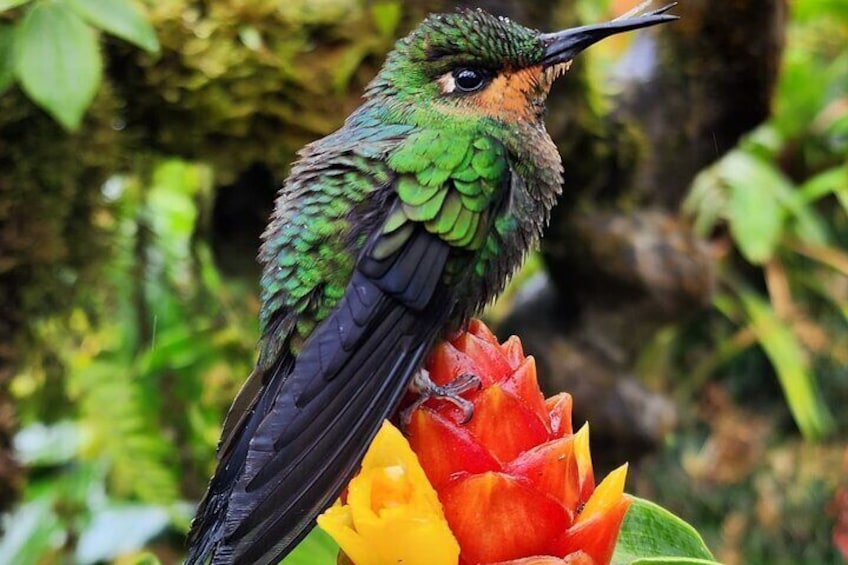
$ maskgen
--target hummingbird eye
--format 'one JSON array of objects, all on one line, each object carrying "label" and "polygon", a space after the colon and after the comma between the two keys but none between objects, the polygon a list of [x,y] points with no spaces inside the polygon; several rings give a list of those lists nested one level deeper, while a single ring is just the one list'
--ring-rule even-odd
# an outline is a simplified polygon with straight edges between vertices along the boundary
[{"label": "hummingbird eye", "polygon": [[461,68],[453,71],[452,75],[457,89],[462,92],[473,92],[478,90],[484,86],[488,82],[489,74],[479,69],[467,68]]}]

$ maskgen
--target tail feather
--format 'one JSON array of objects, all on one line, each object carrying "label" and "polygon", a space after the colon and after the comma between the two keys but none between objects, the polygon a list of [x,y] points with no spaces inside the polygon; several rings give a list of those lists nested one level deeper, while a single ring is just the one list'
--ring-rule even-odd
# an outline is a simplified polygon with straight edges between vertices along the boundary
[{"label": "tail feather", "polygon": [[237,437],[231,441],[199,510],[190,539],[192,543],[187,564],[203,563],[209,557],[214,565],[237,563],[275,563],[285,556],[313,527],[315,517],[334,501],[356,470],[381,422],[393,412],[411,377],[450,316],[452,305],[441,279],[450,248],[442,241],[419,228],[395,257],[378,265],[362,259],[345,293],[328,317],[318,325],[295,358],[278,362],[257,391],[257,397],[236,426]]}]

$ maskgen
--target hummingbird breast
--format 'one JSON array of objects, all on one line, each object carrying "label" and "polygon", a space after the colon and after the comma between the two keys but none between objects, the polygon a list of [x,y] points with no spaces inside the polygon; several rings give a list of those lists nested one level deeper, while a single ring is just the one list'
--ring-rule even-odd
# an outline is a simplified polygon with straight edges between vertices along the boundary
[{"label": "hummingbird breast", "polygon": [[488,236],[484,244],[473,257],[473,268],[468,274],[468,281],[462,285],[466,294],[457,317],[461,325],[496,299],[510,279],[521,266],[528,253],[537,249],[543,231],[548,225],[551,211],[562,191],[562,161],[555,145],[540,121],[517,126],[501,139],[506,148],[508,157],[508,174],[503,181],[503,198],[492,219]]}]

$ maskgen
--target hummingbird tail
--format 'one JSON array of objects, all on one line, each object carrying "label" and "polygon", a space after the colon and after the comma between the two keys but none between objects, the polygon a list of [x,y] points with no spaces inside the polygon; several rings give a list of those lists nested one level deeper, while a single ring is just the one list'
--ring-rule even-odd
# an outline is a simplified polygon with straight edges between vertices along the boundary
[{"label": "hummingbird tail", "polygon": [[441,281],[450,247],[440,239],[419,228],[393,256],[377,260],[364,253],[345,292],[328,317],[319,323],[293,361],[284,360],[256,389],[257,397],[236,426],[235,439],[228,442],[193,529],[189,564],[201,563],[211,555],[213,565],[239,563],[277,563],[313,528],[315,518],[337,498],[354,473],[383,420],[394,411],[411,378],[446,323],[452,308],[448,290]]}]

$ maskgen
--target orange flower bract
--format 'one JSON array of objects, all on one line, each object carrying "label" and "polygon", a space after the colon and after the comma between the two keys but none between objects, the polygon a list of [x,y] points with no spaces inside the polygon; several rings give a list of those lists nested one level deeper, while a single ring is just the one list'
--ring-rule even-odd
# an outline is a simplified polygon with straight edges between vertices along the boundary
[{"label": "orange flower bract", "polygon": [[480,377],[482,389],[462,394],[475,405],[473,418],[464,424],[462,411],[448,401],[433,399],[414,412],[409,429],[410,444],[440,498],[449,527],[461,546],[460,564],[609,564],[629,499],[623,495],[626,466],[617,469],[595,489],[586,426],[574,435],[571,424],[571,397],[564,393],[545,400],[538,386],[534,359],[524,355],[520,341],[514,337],[501,344],[485,325],[475,319],[466,331],[436,346],[426,365],[432,379],[441,386],[468,372]]},{"label": "orange flower bract", "polygon": [[412,413],[408,441],[387,422],[377,435],[363,461],[361,473],[350,482],[346,497],[318,518],[318,524],[334,538],[350,561],[358,565],[605,565],[610,562],[623,518],[631,502],[623,493],[627,465],[617,468],[595,487],[587,425],[574,434],[571,422],[572,397],[564,392],[546,400],[539,389],[534,359],[524,355],[520,341],[514,337],[501,344],[481,322],[474,320],[467,331],[437,345],[426,363],[432,379],[441,386],[468,372],[481,378],[482,388],[462,394],[475,405],[472,420],[463,423],[464,411],[446,400],[431,399]]}]

